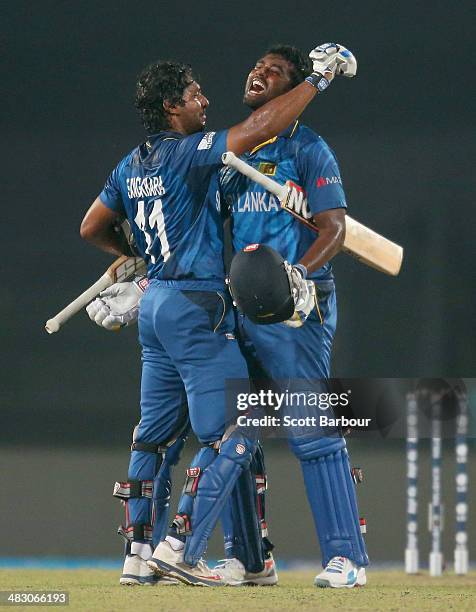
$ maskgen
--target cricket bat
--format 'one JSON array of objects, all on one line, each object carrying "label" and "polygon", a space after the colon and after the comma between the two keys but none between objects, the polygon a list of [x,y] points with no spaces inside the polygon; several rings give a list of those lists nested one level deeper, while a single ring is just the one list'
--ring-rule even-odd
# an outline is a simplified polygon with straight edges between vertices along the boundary
[{"label": "cricket bat", "polygon": [[[356,258],[367,265],[387,274],[395,276],[400,272],[403,256],[403,248],[350,217],[346,214],[346,230],[342,250]],[[319,231],[308,208],[303,189],[289,181],[283,186],[257,170],[237,157],[233,152],[227,152],[222,155],[222,160],[225,165],[232,167],[262,186],[271,193],[277,196],[283,209],[314,231]]]},{"label": "cricket bat", "polygon": [[50,334],[57,332],[61,326],[84,307],[101,292],[115,283],[126,281],[137,274],[140,275],[146,273],[146,265],[144,260],[139,257],[133,257],[121,256],[113,262],[102,276],[92,285],[62,310],[46,322],[45,327],[46,331]]}]

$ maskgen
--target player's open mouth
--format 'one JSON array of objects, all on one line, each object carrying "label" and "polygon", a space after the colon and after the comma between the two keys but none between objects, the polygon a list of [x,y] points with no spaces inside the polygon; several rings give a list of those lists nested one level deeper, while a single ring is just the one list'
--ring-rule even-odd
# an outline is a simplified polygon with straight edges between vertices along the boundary
[{"label": "player's open mouth", "polygon": [[266,88],[266,83],[260,79],[255,77],[252,81],[248,89],[248,94],[253,95],[258,95],[264,92]]}]

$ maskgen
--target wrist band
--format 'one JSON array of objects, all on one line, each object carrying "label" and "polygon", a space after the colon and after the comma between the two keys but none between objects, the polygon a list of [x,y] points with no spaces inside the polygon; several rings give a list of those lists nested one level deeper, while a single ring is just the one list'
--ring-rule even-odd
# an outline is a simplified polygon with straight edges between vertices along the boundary
[{"label": "wrist band", "polygon": [[147,276],[138,276],[140,277],[135,277],[133,281],[136,286],[139,289],[143,292],[146,290],[149,284],[149,280],[148,280]]},{"label": "wrist band", "polygon": [[318,73],[314,72],[304,79],[319,91],[322,92],[329,86],[330,82],[322,75]]}]

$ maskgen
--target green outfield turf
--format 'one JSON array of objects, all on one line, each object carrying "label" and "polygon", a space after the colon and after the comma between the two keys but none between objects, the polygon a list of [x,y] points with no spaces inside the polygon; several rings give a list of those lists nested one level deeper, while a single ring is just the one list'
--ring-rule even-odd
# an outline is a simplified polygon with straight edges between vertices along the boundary
[{"label": "green outfield turf", "polygon": [[408,611],[433,610],[476,610],[476,571],[465,577],[458,577],[448,573],[440,578],[430,578],[426,575],[408,577],[399,571],[379,572],[369,572],[368,585],[364,588],[348,590],[317,589],[312,585],[313,572],[280,572],[280,583],[278,587],[207,588],[179,586],[157,587],[122,587],[117,584],[118,573],[114,571],[88,570],[17,570],[0,570],[0,590],[65,590],[70,592],[70,605],[61,609],[109,611],[153,612],[172,611],[180,612],[193,611],[204,611],[209,612],[231,610],[241,611],[254,610],[266,611],[297,610],[303,611],[314,610],[404,610]]}]

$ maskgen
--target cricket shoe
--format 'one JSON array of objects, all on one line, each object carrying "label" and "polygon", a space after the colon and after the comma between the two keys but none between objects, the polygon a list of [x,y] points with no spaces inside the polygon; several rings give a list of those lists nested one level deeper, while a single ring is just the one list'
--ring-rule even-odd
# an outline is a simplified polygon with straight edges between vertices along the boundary
[{"label": "cricket shoe", "polygon": [[123,571],[119,581],[121,585],[136,586],[134,585],[147,586],[153,586],[158,585],[162,586],[178,584],[178,581],[167,577],[159,577],[147,566],[147,562],[138,555],[127,555],[124,562]]},{"label": "cricket shoe", "polygon": [[157,575],[176,579],[187,585],[198,586],[225,586],[226,584],[219,574],[209,568],[204,560],[200,559],[196,566],[192,567],[184,562],[184,549],[176,550],[165,539],[156,548],[151,558],[147,562],[148,567]]},{"label": "cricket shoe", "polygon": [[213,570],[217,574],[221,576],[223,582],[230,586],[241,586],[245,584],[244,580],[246,573],[244,565],[237,558],[229,558],[227,559],[220,560]]},{"label": "cricket shoe", "polygon": [[232,586],[256,585],[259,586],[271,586],[277,584],[278,580],[274,558],[270,555],[266,560],[262,571],[257,573],[247,572],[243,564],[238,559],[234,558],[222,560],[213,570],[220,575],[226,584]]},{"label": "cricket shoe", "polygon": [[245,583],[247,584],[261,586],[272,586],[278,584],[278,575],[276,569],[276,564],[272,554],[268,553],[267,557],[264,564],[264,569],[260,572],[256,573],[246,572],[245,577]]},{"label": "cricket shoe", "polygon": [[317,587],[324,588],[330,587],[333,588],[351,588],[366,585],[366,579],[365,568],[356,566],[350,559],[343,557],[333,557],[329,562],[325,569],[315,577],[314,583]]}]

